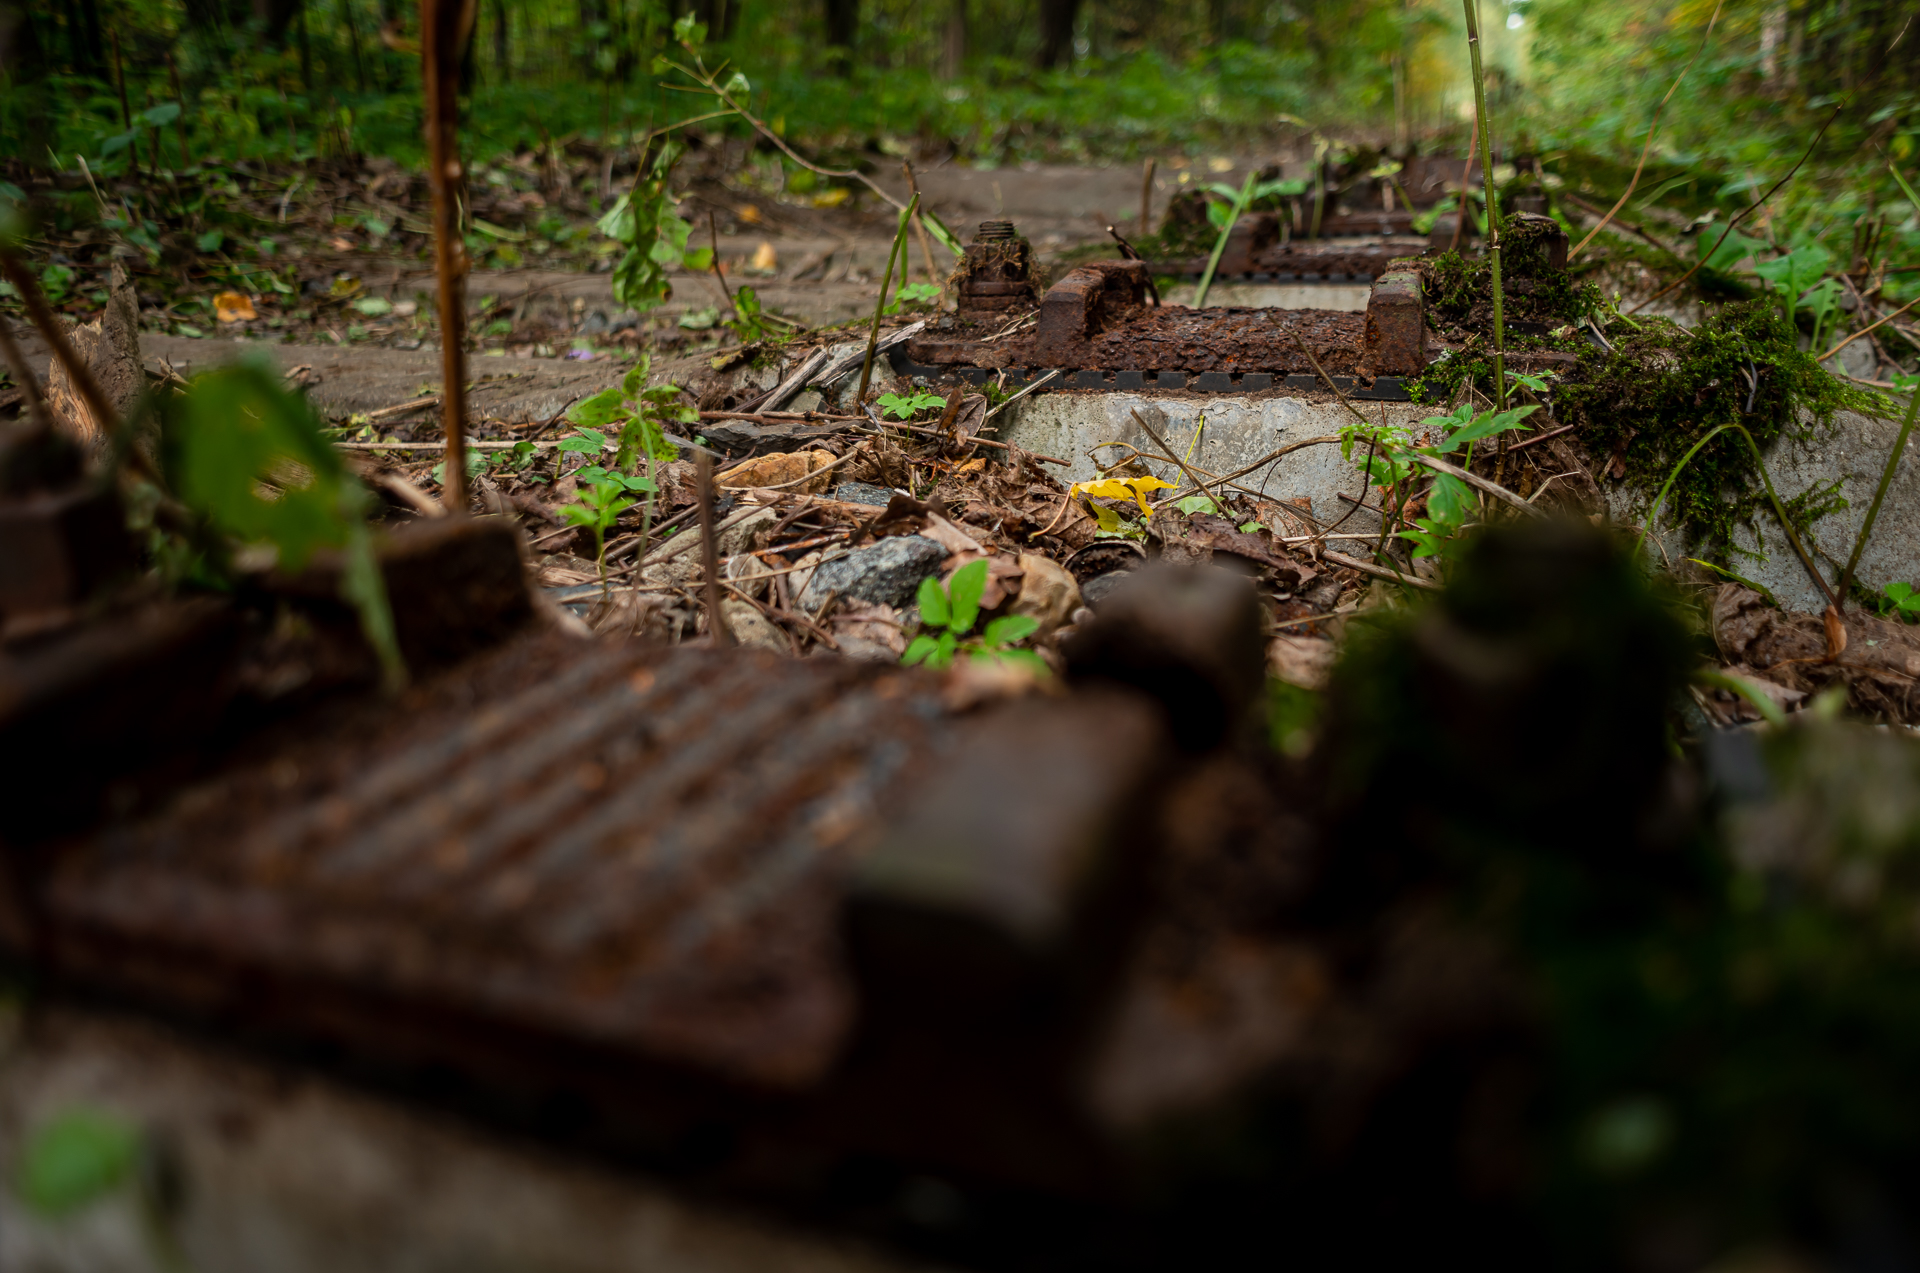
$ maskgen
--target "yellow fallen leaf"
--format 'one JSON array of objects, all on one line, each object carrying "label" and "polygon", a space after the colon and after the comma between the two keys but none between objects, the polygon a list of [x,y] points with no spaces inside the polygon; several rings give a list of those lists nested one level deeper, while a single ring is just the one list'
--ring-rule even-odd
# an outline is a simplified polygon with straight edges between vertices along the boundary
[{"label": "yellow fallen leaf", "polygon": [[1145,516],[1151,512],[1145,498],[1146,492],[1158,489],[1171,489],[1173,484],[1154,477],[1113,478],[1101,479],[1073,484],[1070,493],[1072,497],[1082,495],[1099,498],[1135,499]]},{"label": "yellow fallen leaf", "polygon": [[778,268],[777,255],[771,243],[763,240],[757,247],[748,267],[755,272],[769,274],[775,273]]},{"label": "yellow fallen leaf", "polygon": [[761,224],[762,216],[757,206],[750,204],[740,206],[737,210],[737,215],[740,221],[746,224],[753,225]]},{"label": "yellow fallen leaf", "polygon": [[832,208],[840,206],[850,197],[850,191],[844,188],[833,188],[814,195],[811,201],[813,206],[817,208]]},{"label": "yellow fallen leaf", "polygon": [[258,316],[249,297],[244,294],[229,291],[217,294],[213,299],[216,318],[219,323],[230,323],[255,320]]}]

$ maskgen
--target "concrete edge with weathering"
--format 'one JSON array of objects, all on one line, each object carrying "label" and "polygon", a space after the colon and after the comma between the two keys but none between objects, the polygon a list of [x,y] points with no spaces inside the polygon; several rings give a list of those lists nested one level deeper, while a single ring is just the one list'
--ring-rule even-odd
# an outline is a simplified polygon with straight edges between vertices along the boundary
[{"label": "concrete edge with weathering", "polygon": [[124,1120],[150,1137],[178,1173],[178,1199],[165,1220],[194,1273],[494,1273],[562,1269],[572,1273],[901,1273],[929,1267],[684,1197],[648,1181],[486,1134],[458,1121],[346,1089],[335,1082],[227,1051],[144,1021],[57,1008],[0,1016],[0,1151],[0,1268],[21,1273],[170,1273],[145,1232],[134,1190],[127,1186],[71,1216],[52,1222],[26,1214],[10,1181],[26,1135],[53,1117],[81,1107]]}]

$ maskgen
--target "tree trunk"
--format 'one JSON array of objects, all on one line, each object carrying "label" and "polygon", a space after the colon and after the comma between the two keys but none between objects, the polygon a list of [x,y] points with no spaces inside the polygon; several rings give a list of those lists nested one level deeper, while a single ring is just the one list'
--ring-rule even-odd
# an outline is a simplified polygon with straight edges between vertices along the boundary
[{"label": "tree trunk", "polygon": [[1042,43],[1037,63],[1042,69],[1054,67],[1072,50],[1074,29],[1080,0],[1040,0],[1040,12]]},{"label": "tree trunk", "polygon": [[106,60],[98,8],[96,0],[76,0],[69,8],[69,51],[74,70],[78,73],[99,76],[104,76]]},{"label": "tree trunk", "polygon": [[825,0],[824,16],[829,57],[838,72],[844,74],[849,69],[858,20],[858,0]]},{"label": "tree trunk", "polygon": [[357,88],[364,94],[367,90],[367,82],[361,46],[353,11],[353,0],[340,0],[341,15],[347,30],[355,68]]},{"label": "tree trunk", "polygon": [[256,20],[260,23],[264,39],[271,46],[278,47],[284,44],[288,33],[304,10],[304,0],[253,0],[253,13]]},{"label": "tree trunk", "polygon": [[967,0],[951,0],[951,6],[945,30],[942,64],[942,77],[950,80],[958,78],[964,71],[967,42]]}]

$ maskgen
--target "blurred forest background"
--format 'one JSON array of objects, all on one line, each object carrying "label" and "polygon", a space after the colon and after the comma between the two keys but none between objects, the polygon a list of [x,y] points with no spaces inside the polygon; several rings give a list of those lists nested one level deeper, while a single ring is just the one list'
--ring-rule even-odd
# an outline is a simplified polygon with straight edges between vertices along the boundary
[{"label": "blurred forest background", "polygon": [[[610,139],[698,112],[701,99],[663,87],[659,57],[672,51],[672,23],[687,7],[708,26],[710,49],[749,77],[754,103],[790,141],[842,151],[946,153],[975,164],[1124,161],[1167,152],[1251,151],[1293,129],[1423,150],[1463,142],[1471,115],[1461,8],[1447,0],[934,0],[479,0],[468,68],[471,144],[478,150],[513,151],[568,134]],[[1707,164],[1741,189],[1764,179],[1837,109],[1818,167],[1854,173],[1862,200],[1899,196],[1868,175],[1911,153],[1910,119],[1920,92],[1920,37],[1909,0],[1487,0],[1482,5],[1497,146],[1505,153],[1576,150],[1633,161],[1655,107],[1679,70],[1703,49],[1686,88],[1667,108],[1655,157],[1682,169]],[[417,162],[421,146],[413,6],[388,0],[14,0],[0,7],[0,154],[33,167],[110,160],[148,111],[172,124],[168,103],[184,104],[187,144],[198,157],[288,159],[346,151]]]}]

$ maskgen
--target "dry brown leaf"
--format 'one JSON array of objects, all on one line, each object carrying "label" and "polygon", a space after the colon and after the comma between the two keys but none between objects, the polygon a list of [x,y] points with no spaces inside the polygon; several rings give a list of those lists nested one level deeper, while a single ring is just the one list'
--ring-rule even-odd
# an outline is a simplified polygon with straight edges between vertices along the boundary
[{"label": "dry brown leaf", "polygon": [[800,493],[816,494],[825,491],[831,475],[824,471],[837,457],[823,450],[810,451],[774,453],[757,457],[735,467],[717,479],[717,485],[724,489],[748,489],[781,486]]},{"label": "dry brown leaf", "polygon": [[930,513],[926,515],[927,526],[918,533],[937,542],[951,554],[960,555],[969,559],[986,555],[986,550],[957,526],[938,514]]},{"label": "dry brown leaf", "polygon": [[221,323],[230,323],[255,320],[258,316],[251,299],[244,294],[232,291],[218,293],[213,299],[213,304],[217,321]]}]

